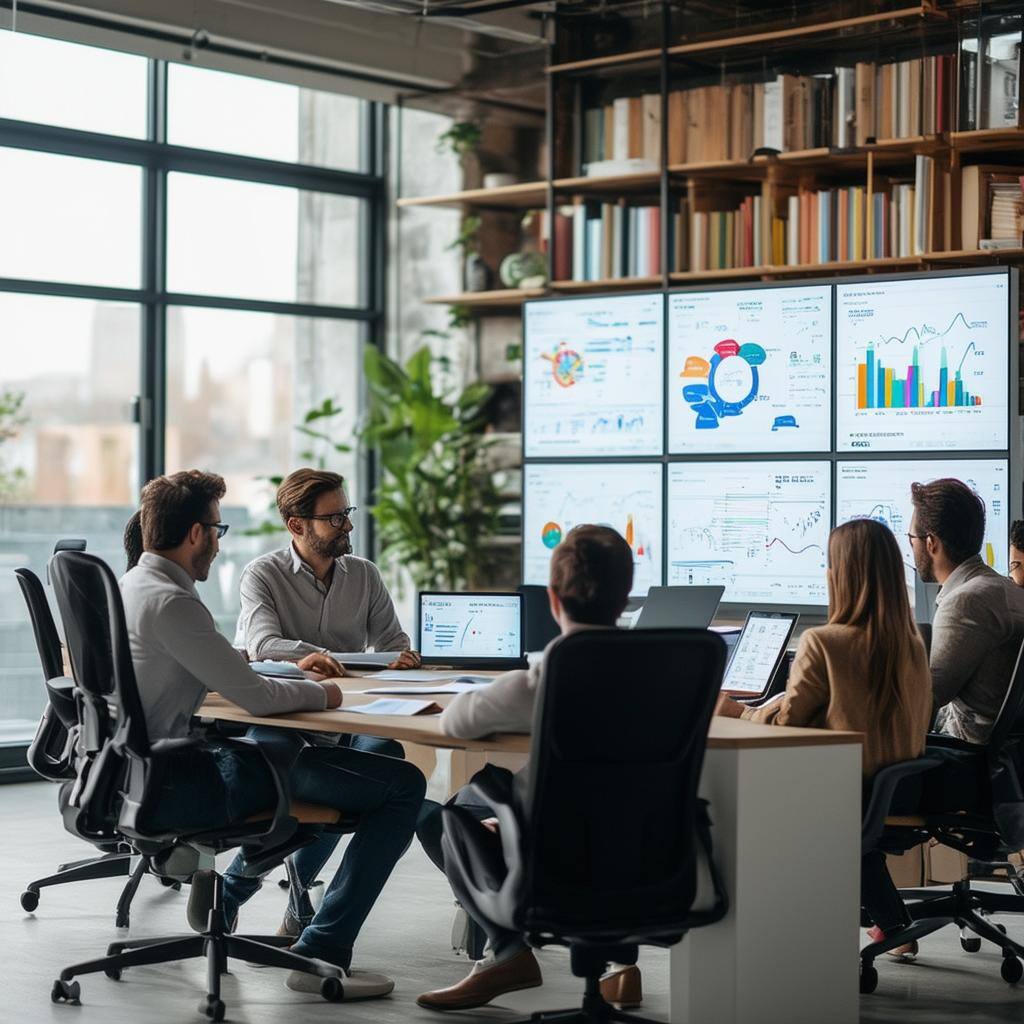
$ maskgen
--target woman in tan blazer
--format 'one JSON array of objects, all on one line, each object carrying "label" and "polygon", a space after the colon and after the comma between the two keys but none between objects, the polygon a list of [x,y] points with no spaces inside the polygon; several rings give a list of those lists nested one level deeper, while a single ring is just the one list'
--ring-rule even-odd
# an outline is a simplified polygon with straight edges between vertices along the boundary
[{"label": "woman in tan blazer", "polygon": [[[723,694],[718,707],[718,714],[771,724],[825,728],[860,732],[864,735],[863,768],[866,795],[875,772],[889,764],[917,757],[923,752],[932,710],[932,688],[926,650],[911,614],[901,553],[890,529],[872,519],[857,519],[837,527],[830,535],[828,549],[829,614],[826,625],[806,630],[800,640],[784,694],[760,707],[748,707]],[[907,913],[888,874],[882,853],[867,854],[862,865],[862,904],[883,933],[908,924]]]}]

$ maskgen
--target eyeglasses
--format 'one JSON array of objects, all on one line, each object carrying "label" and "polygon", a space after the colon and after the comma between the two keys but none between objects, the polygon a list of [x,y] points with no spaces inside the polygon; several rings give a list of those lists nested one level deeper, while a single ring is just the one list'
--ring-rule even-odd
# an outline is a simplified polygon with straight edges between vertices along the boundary
[{"label": "eyeglasses", "polygon": [[306,516],[302,518],[310,520],[320,520],[328,522],[331,527],[336,529],[340,529],[346,521],[351,522],[353,514],[358,510],[358,506],[349,506],[339,513]]},{"label": "eyeglasses", "polygon": [[1008,568],[1008,575],[1012,575],[1013,573],[1021,568],[1022,564],[1020,561],[1010,561]]},{"label": "eyeglasses", "polygon": [[217,530],[217,538],[219,539],[223,538],[229,529],[229,524],[217,522],[218,523],[209,523],[203,522],[201,525]]},{"label": "eyeglasses", "polygon": [[906,535],[911,542],[916,539],[922,541],[928,538],[931,534],[915,534],[908,532]]}]

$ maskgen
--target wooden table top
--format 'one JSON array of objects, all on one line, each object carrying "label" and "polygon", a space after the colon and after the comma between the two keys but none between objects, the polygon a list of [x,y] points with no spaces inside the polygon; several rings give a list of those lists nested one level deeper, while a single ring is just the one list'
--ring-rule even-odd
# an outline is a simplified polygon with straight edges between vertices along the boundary
[{"label": "wooden table top", "polygon": [[[352,733],[386,737],[427,746],[460,750],[511,753],[527,753],[530,748],[530,736],[520,734],[500,734],[477,740],[456,739],[441,733],[438,715],[386,716],[348,713],[344,709],[345,705],[366,704],[385,695],[360,694],[353,691],[384,685],[367,677],[347,677],[337,681],[345,693],[343,708],[320,712],[298,712],[262,717],[252,716],[235,704],[216,694],[210,695],[199,711],[200,717],[233,721],[249,725],[266,725],[331,733]],[[716,716],[712,721],[708,741],[709,749],[745,749],[774,747],[778,748],[862,743],[861,733],[767,725]],[[437,694],[423,697],[444,706],[453,699],[453,695]],[[430,682],[396,682],[392,685],[430,687]],[[474,672],[473,675],[497,674]]]}]

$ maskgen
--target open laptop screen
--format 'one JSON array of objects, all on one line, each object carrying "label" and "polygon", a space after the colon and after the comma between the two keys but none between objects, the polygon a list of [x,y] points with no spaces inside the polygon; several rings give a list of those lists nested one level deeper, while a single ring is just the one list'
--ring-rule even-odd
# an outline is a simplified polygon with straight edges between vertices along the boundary
[{"label": "open laptop screen", "polygon": [[742,632],[736,643],[733,654],[723,678],[722,689],[749,695],[762,694],[772,679],[784,655],[799,615],[790,613],[751,611],[748,615]]},{"label": "open laptop screen", "polygon": [[523,651],[521,594],[422,592],[419,596],[420,651],[424,659],[439,659],[456,662],[465,659],[484,659],[490,661],[522,658]]}]

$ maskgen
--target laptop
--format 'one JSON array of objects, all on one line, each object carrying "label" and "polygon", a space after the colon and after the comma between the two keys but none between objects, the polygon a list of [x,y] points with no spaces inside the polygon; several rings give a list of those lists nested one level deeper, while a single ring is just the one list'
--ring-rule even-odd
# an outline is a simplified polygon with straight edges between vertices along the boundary
[{"label": "laptop", "polygon": [[424,665],[493,669],[525,668],[527,664],[525,657],[523,623],[523,596],[518,593],[456,592],[425,591],[419,593],[418,612],[418,629],[419,649]]},{"label": "laptop", "polygon": [[748,614],[723,677],[721,689],[746,698],[755,698],[766,694],[784,659],[799,616],[795,613],[751,610]]},{"label": "laptop", "polygon": [[633,629],[679,629],[688,628],[705,629],[711,623],[724,592],[724,586],[651,586]]}]

